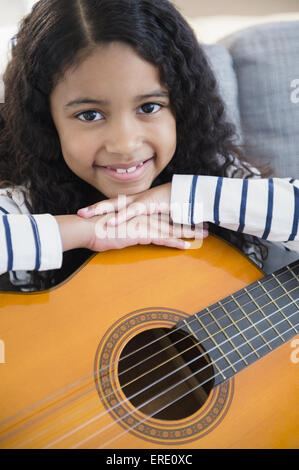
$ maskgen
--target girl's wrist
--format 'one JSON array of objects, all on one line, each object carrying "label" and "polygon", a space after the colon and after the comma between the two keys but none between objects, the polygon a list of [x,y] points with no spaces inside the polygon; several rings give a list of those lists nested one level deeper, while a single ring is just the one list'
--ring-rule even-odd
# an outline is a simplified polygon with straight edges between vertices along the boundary
[{"label": "girl's wrist", "polygon": [[54,216],[57,222],[59,227],[62,243],[63,251],[66,251],[77,248],[88,248],[91,239],[93,235],[94,229],[93,225],[90,220],[84,219],[76,215],[63,215],[59,216]]}]

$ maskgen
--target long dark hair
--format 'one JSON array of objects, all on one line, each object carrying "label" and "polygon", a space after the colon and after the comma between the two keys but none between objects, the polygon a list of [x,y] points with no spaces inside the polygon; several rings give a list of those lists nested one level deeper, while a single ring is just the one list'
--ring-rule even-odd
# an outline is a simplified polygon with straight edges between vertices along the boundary
[{"label": "long dark hair", "polygon": [[[30,193],[29,207],[32,213],[50,213],[54,215],[75,213],[79,208],[101,199],[98,192],[71,172],[63,159],[59,138],[50,113],[49,96],[67,69],[80,63],[98,46],[113,41],[120,41],[131,45],[139,55],[159,68],[161,81],[169,91],[172,110],[176,118],[177,130],[177,148],[172,160],[154,182],[153,186],[171,181],[173,173],[224,176],[237,160],[238,177],[250,177],[254,175],[245,163],[243,155],[236,142],[234,125],[226,121],[224,104],[217,91],[217,84],[204,52],[191,28],[172,3],[166,0],[40,0],[34,6],[32,12],[22,20],[17,34],[12,41],[12,57],[4,74],[5,102],[1,108],[0,131],[0,179],[4,184],[28,186]],[[243,239],[242,233],[236,238]]]}]

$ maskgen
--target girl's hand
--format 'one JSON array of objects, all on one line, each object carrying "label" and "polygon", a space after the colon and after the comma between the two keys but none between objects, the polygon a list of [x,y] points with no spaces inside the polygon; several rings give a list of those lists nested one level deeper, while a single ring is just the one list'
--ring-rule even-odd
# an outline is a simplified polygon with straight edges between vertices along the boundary
[{"label": "girl's hand", "polygon": [[190,243],[184,241],[181,237],[188,238],[205,238],[206,234],[203,235],[191,227],[185,228],[182,233],[181,224],[172,224],[168,215],[159,214],[136,216],[127,221],[118,224],[118,226],[112,226],[108,224],[111,215],[107,214],[103,216],[94,217],[88,221],[92,228],[90,232],[90,236],[86,248],[99,252],[115,249],[119,249],[138,244],[153,244],[182,249],[190,248]]},{"label": "girl's hand", "polygon": [[[128,196],[121,196],[107,200],[102,201],[85,208],[78,210],[77,214],[81,217],[86,218],[90,218],[96,215],[107,214],[112,214],[107,225],[118,225],[133,218],[138,215],[163,214],[170,214],[171,183],[167,183],[136,194]],[[208,223],[203,223],[204,237],[207,236]]]},{"label": "girl's hand", "polygon": [[117,225],[138,215],[155,214],[153,213],[170,214],[171,183],[167,183],[136,194],[127,196],[125,195],[99,202],[83,209],[78,210],[77,214],[84,218],[89,218],[96,215],[109,214],[115,215],[109,219],[109,225]]}]

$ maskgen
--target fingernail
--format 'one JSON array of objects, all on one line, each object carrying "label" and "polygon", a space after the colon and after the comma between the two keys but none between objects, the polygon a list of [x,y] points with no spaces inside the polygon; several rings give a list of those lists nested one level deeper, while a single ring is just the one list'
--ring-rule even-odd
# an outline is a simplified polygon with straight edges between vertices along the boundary
[{"label": "fingernail", "polygon": [[77,212],[78,215],[86,215],[87,213],[86,209],[85,208],[83,209],[79,209]]},{"label": "fingernail", "polygon": [[77,211],[77,214],[82,216],[83,217],[90,217],[94,215],[95,215],[95,210],[93,208],[85,207],[87,208],[83,208]]},{"label": "fingernail", "polygon": [[189,242],[185,242],[184,244],[184,248],[187,249],[191,247],[191,243]]}]

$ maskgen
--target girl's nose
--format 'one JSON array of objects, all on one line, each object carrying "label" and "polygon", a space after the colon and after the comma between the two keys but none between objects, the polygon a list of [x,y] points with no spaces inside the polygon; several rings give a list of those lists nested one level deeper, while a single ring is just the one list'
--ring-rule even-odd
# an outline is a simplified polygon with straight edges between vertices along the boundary
[{"label": "girl's nose", "polygon": [[115,153],[123,155],[130,155],[142,145],[143,139],[140,123],[139,125],[134,119],[126,118],[124,119],[115,121],[114,123],[110,123],[105,130],[105,148],[108,153]]}]

